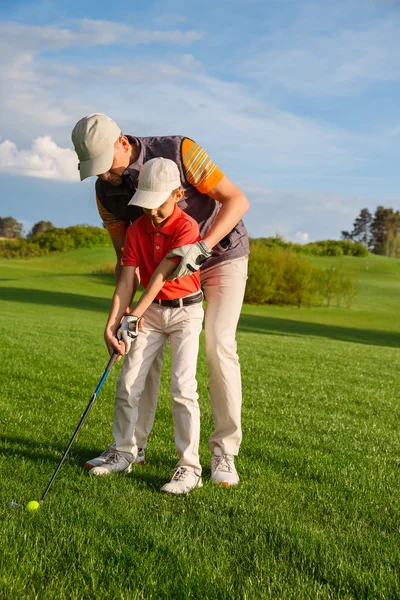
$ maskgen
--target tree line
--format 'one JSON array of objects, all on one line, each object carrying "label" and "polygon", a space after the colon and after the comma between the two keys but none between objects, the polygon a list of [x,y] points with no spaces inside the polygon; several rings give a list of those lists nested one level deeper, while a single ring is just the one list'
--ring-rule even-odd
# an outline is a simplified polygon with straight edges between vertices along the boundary
[{"label": "tree line", "polygon": [[373,215],[367,208],[363,208],[354,221],[352,231],[342,231],[341,234],[342,239],[351,241],[360,242],[372,253],[394,258],[400,258],[400,211],[396,211],[392,208],[386,208],[380,205],[376,209]]},{"label": "tree line", "polygon": [[[352,231],[341,231],[341,240],[362,244],[369,252],[394,258],[400,258],[400,211],[379,205],[373,215],[367,208],[363,208],[354,221]],[[280,245],[276,243],[281,239],[281,246],[291,246],[292,250],[307,253],[327,255],[335,255],[336,251],[340,254],[350,254],[357,255],[357,248],[352,246],[347,249],[336,240],[329,240],[314,242],[298,248],[301,245],[285,242],[278,236],[274,238],[265,238],[268,246],[271,239],[273,246]],[[20,239],[24,237],[23,225],[14,218],[10,217],[0,217],[0,238],[11,239]],[[34,237],[38,234],[48,232],[55,229],[54,225],[49,221],[42,220],[35,223],[26,237],[29,239]],[[360,250],[358,256],[365,255]]]},{"label": "tree line", "polygon": [[[348,256],[359,257],[368,257],[368,248],[362,241],[338,240],[322,240],[302,245],[286,241],[280,236],[267,238],[250,239],[250,251],[249,274],[245,298],[247,303],[294,305],[298,307],[316,305],[329,306],[333,303],[340,306],[350,307],[356,294],[355,283],[340,263],[328,264],[326,268],[313,264],[305,255],[336,257]],[[9,259],[18,258],[31,258],[57,252],[65,252],[81,248],[106,247],[112,245],[107,231],[103,228],[86,225],[80,225],[64,228],[56,228],[50,221],[40,221],[33,226],[27,237],[23,237],[23,226],[11,217],[0,219],[0,257]]]},{"label": "tree line", "polygon": [[[8,217],[0,217],[0,237],[8,239],[20,239],[24,237],[24,232],[22,223],[18,221],[14,218],[10,216]],[[49,231],[55,228],[53,224],[49,221],[44,221],[42,220],[34,224],[27,236],[29,238],[37,234]]]}]

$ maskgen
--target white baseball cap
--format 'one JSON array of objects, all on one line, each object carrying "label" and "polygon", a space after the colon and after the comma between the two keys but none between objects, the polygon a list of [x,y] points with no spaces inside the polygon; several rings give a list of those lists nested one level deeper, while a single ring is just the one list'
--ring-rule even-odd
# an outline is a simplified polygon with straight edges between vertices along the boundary
[{"label": "white baseball cap", "polygon": [[142,167],[139,174],[138,184],[138,188],[134,195],[128,204],[142,207],[148,209],[153,209],[157,208],[163,204],[174,190],[179,188],[181,184],[180,174],[176,163],[169,159],[159,157],[147,161]]},{"label": "white baseball cap", "polygon": [[83,118],[77,122],[72,132],[72,141],[79,159],[79,168],[81,181],[91,176],[99,175],[106,172],[111,168],[114,157],[114,144],[118,139],[121,134],[121,130],[113,120],[107,116],[101,113],[93,113]]}]

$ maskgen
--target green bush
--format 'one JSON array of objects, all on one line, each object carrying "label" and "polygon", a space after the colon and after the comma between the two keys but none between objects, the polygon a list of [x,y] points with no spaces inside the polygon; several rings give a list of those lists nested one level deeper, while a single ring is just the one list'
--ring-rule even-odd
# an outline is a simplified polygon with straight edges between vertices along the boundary
[{"label": "green bush", "polygon": [[258,242],[264,247],[271,249],[286,249],[298,253],[311,254],[321,256],[348,256],[367,257],[369,254],[368,249],[360,242],[354,242],[346,240],[324,240],[313,242],[303,245],[285,241],[281,236],[265,238],[259,238],[251,240],[251,243]]},{"label": "green bush", "polygon": [[7,258],[29,258],[54,252],[64,252],[78,248],[107,247],[112,245],[108,232],[104,228],[84,225],[78,225],[66,228],[55,228],[48,231],[36,233],[29,238],[9,241],[2,241],[0,244],[0,256]]},{"label": "green bush", "polygon": [[369,255],[368,249],[360,242],[354,242],[346,240],[320,240],[322,241],[312,242],[302,247],[302,251],[307,254],[312,254],[322,256],[350,256],[365,257]]},{"label": "green bush", "polygon": [[342,266],[338,265],[325,270],[312,264],[298,253],[288,249],[269,247],[260,240],[251,240],[248,279],[245,295],[245,301],[249,303],[264,304],[294,305],[299,308],[306,305],[326,303],[329,307],[334,299],[337,305],[343,304],[348,308],[356,294],[354,281],[344,272]]},{"label": "green bush", "polygon": [[344,304],[348,309],[356,295],[356,290],[354,280],[345,273],[341,265],[336,265],[322,271],[320,279],[320,291],[322,298],[326,300],[327,306],[330,306],[331,302],[335,299],[338,306]]},{"label": "green bush", "polygon": [[307,262],[304,258],[293,252],[268,248],[261,243],[253,242],[251,246],[248,279],[245,296],[245,302],[263,304],[267,303],[276,304],[291,304],[299,307],[303,304],[310,304],[317,300],[320,286],[319,269]]}]

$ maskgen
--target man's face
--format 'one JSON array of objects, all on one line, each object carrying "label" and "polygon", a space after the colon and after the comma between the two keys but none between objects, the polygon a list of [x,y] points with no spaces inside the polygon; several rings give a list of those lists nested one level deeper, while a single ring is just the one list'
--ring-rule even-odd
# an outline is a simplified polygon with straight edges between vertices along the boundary
[{"label": "man's face", "polygon": [[109,170],[105,173],[97,175],[102,181],[107,181],[114,186],[118,186],[122,184],[122,175],[130,164],[130,161],[132,149],[128,139],[124,136],[122,136],[114,143],[114,155],[113,162]]},{"label": "man's face", "polygon": [[155,209],[143,209],[144,213],[150,218],[153,223],[157,228],[161,228],[174,211],[175,205],[183,195],[183,190],[179,190],[173,192],[161,206]]}]

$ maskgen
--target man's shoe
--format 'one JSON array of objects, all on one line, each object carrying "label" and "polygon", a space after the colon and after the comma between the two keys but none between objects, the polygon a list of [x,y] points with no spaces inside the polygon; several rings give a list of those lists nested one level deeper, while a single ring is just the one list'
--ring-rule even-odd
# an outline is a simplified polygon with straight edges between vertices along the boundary
[{"label": "man's shoe", "polygon": [[100,476],[101,475],[108,475],[112,473],[130,473],[131,471],[132,462],[126,457],[125,453],[115,450],[109,454],[109,455],[102,465],[93,468],[88,472],[92,475]]},{"label": "man's shoe", "polygon": [[211,479],[213,482],[222,486],[232,487],[239,483],[239,477],[234,462],[234,456],[227,454],[223,454],[220,448],[216,447],[211,459]]},{"label": "man's shoe", "polygon": [[[88,461],[84,465],[84,469],[90,470],[95,467],[103,465],[107,459],[116,449],[115,443],[110,446],[99,456]],[[145,464],[145,453],[144,448],[138,448],[138,452],[136,457],[133,462],[141,465]]]},{"label": "man's shoe", "polygon": [[84,466],[85,469],[90,470],[94,468],[95,467],[103,465],[110,455],[115,452],[116,448],[115,442],[114,444],[110,445],[102,454],[97,457],[90,460],[85,463]]},{"label": "man's shoe", "polygon": [[170,482],[161,487],[161,491],[173,495],[178,495],[185,494],[189,492],[193,489],[197,487],[202,487],[202,481],[200,476],[195,473],[192,469],[185,467],[181,467],[177,467],[172,478]]}]

